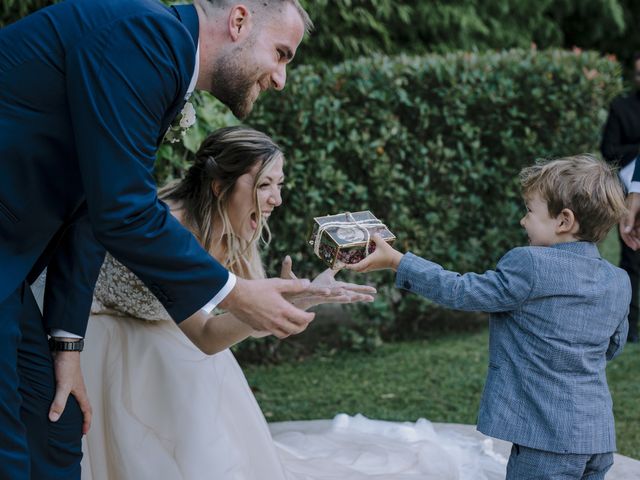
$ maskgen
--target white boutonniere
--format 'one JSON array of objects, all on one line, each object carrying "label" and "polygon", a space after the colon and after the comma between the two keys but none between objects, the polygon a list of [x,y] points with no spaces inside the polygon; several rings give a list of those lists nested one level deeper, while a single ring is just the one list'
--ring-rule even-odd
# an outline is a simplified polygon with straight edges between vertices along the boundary
[{"label": "white boutonniere", "polygon": [[176,118],[167,131],[165,135],[164,140],[171,143],[175,143],[181,141],[187,131],[196,121],[196,111],[193,104],[191,102],[187,101],[180,113]]}]

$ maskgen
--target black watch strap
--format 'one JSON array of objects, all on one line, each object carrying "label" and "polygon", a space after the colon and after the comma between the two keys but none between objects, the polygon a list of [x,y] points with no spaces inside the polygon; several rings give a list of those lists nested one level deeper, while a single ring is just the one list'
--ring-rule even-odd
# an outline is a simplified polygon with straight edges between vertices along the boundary
[{"label": "black watch strap", "polygon": [[84,339],[80,339],[75,341],[66,341],[51,337],[49,340],[49,346],[51,351],[75,351],[82,352],[84,345]]}]

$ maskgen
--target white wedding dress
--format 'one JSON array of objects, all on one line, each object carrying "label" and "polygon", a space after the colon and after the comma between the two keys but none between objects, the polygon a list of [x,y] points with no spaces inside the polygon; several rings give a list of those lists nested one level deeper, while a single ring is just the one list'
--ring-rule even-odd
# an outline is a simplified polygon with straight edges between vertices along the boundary
[{"label": "white wedding dress", "polygon": [[238,364],[229,349],[210,357],[204,355],[185,337],[160,304],[136,277],[108,255],[97,284],[82,360],[82,367],[94,415],[90,432],[84,439],[83,480],[362,480],[366,479],[413,480],[496,480],[504,478],[506,460],[492,451],[490,442],[452,434],[436,433],[430,422],[400,423],[369,420],[361,416],[338,415],[331,421],[286,422],[269,427]]}]

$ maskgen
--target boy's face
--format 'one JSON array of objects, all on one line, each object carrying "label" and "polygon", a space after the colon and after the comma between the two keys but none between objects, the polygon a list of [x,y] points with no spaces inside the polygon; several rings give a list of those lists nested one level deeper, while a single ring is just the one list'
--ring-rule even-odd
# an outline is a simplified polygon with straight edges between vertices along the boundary
[{"label": "boy's face", "polygon": [[531,246],[549,246],[558,243],[559,239],[557,234],[558,220],[550,216],[548,209],[547,202],[542,199],[539,193],[533,193],[524,198],[527,209],[526,215],[521,219],[520,224],[527,232]]}]

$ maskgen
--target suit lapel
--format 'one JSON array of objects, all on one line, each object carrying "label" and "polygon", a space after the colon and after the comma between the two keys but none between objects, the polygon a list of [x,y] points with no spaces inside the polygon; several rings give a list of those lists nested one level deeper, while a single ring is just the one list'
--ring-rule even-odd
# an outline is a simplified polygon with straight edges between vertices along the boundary
[{"label": "suit lapel", "polygon": [[197,12],[193,5],[176,5],[171,7],[172,11],[188,30],[193,38],[194,44],[197,48],[199,36],[199,24]]},{"label": "suit lapel", "polygon": [[[193,5],[176,5],[169,7],[169,10],[185,27],[190,33],[194,43],[194,50],[197,51],[199,34],[199,27],[197,11]],[[167,130],[173,121],[183,108],[186,101],[182,98],[173,105],[173,107],[166,114],[163,120],[163,126],[160,137],[158,139],[157,146],[160,146]]]}]

